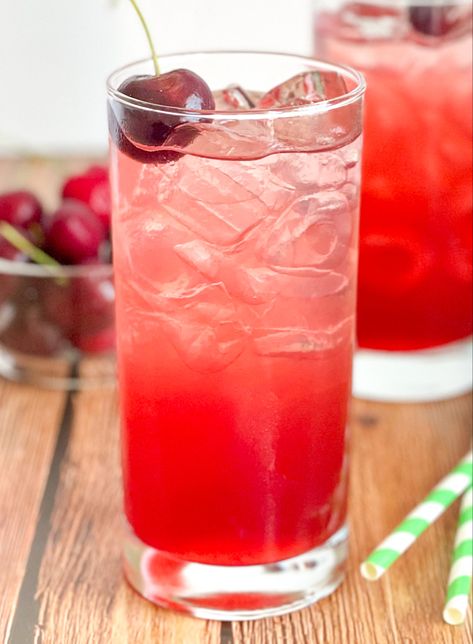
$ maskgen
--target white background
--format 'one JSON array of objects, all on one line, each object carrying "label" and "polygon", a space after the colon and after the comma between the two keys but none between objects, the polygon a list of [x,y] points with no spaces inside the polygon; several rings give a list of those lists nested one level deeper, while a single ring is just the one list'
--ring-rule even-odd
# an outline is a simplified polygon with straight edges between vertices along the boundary
[{"label": "white background", "polygon": [[[43,154],[54,153],[90,153],[103,150],[106,144],[105,103],[104,81],[108,73],[121,64],[148,55],[147,44],[140,25],[128,0],[0,0],[0,152],[21,151]],[[272,50],[311,54],[311,0],[139,0],[143,12],[149,20],[158,53],[183,50],[229,48]]]}]

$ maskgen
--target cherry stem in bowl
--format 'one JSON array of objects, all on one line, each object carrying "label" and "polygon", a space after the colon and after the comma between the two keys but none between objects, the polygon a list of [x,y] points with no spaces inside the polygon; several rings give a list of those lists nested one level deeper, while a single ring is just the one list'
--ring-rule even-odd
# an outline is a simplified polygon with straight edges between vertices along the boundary
[{"label": "cherry stem in bowl", "polygon": [[157,56],[149,29],[145,19],[135,0],[130,0],[140,20],[146,35],[149,45],[153,62],[156,77],[160,75],[160,69]]},{"label": "cherry stem in bowl", "polygon": [[[13,246],[23,253],[34,262],[47,268],[50,267],[54,268],[61,267],[60,263],[52,257],[34,245],[15,228],[7,222],[0,222],[0,235],[5,239]],[[57,282],[63,284],[67,282],[66,278],[58,277]]]}]

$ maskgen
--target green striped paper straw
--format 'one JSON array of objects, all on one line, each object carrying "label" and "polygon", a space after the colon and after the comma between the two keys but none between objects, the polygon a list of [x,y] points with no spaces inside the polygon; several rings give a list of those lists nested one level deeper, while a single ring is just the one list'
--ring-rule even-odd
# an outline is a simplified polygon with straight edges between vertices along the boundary
[{"label": "green striped paper straw", "polygon": [[443,617],[446,622],[452,625],[459,625],[464,622],[467,610],[472,579],[473,559],[473,492],[471,486],[464,496],[462,500],[452,559],[452,565],[449,576],[446,601]]},{"label": "green striped paper straw", "polygon": [[473,467],[472,452],[470,451],[465,457],[426,497],[394,530],[369,556],[361,566],[361,573],[364,578],[373,581],[379,579],[384,573],[415,541],[473,482]]}]

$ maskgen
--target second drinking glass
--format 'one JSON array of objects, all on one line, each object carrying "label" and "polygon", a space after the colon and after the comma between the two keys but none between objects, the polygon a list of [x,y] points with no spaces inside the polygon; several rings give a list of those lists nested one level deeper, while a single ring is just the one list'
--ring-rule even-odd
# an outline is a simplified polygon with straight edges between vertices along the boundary
[{"label": "second drinking glass", "polygon": [[385,400],[423,400],[447,397],[469,391],[472,383],[471,344],[472,320],[472,61],[471,2],[463,0],[366,0],[359,2],[325,0],[317,3],[315,18],[315,41],[317,55],[355,66],[367,79],[366,121],[360,237],[360,263],[358,309],[358,338],[360,350],[355,357],[354,395]]}]

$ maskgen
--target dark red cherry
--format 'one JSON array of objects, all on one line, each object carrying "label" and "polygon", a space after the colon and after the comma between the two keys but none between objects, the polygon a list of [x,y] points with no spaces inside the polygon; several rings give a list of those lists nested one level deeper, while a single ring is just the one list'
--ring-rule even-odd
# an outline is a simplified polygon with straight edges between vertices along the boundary
[{"label": "dark red cherry", "polygon": [[456,7],[446,5],[440,6],[419,5],[421,6],[413,6],[409,8],[409,16],[411,24],[416,31],[429,36],[439,37],[445,36],[455,30],[460,26],[461,21]]},{"label": "dark red cherry", "polygon": [[84,174],[88,176],[94,177],[98,179],[108,180],[108,168],[104,166],[100,165],[93,165],[88,168]]},{"label": "dark red cherry", "polygon": [[115,338],[114,309],[115,294],[113,278],[105,274],[78,280],[75,285],[75,294],[76,316],[77,322],[69,337],[73,345],[87,353],[98,353],[109,351],[114,348]]},{"label": "dark red cherry", "polygon": [[[161,149],[155,150],[142,148],[135,145],[125,136],[119,125],[116,117],[111,106],[109,105],[108,112],[108,116],[110,137],[121,151],[131,158],[142,163],[165,163],[178,160],[182,154],[174,150],[165,150]],[[186,127],[185,138],[179,137],[178,147],[184,147],[194,139],[196,135],[195,128],[190,127]],[[171,130],[172,134],[176,130]]]},{"label": "dark red cherry", "polygon": [[92,354],[98,354],[112,351],[115,347],[116,335],[114,325],[112,325],[95,333],[77,335],[71,338],[72,343],[79,349],[85,353]]},{"label": "dark red cherry", "polygon": [[103,225],[96,215],[90,208],[80,201],[70,199],[63,202],[59,209],[52,215],[46,231],[46,251],[63,264],[75,264],[80,263],[87,259],[97,257],[100,246],[105,239],[105,233]]},{"label": "dark red cherry", "polygon": [[23,353],[41,356],[52,355],[58,351],[64,343],[60,330],[44,318],[40,301],[42,280],[32,277],[18,277],[18,284],[15,292],[11,297],[9,302],[10,310],[9,323],[1,329],[1,342],[9,348]]},{"label": "dark red cherry", "polygon": [[73,283],[76,278],[72,277],[63,283],[57,282],[51,279],[45,280],[42,285],[41,300],[44,315],[48,322],[60,329],[62,334],[67,337],[74,327],[76,317],[75,314],[73,296]]},{"label": "dark red cherry", "polygon": [[111,209],[110,196],[110,190],[107,170],[98,166],[93,166],[83,174],[70,177],[65,183],[62,190],[62,195],[64,199],[76,199],[88,205],[101,221],[107,233],[110,227],[110,213]]},{"label": "dark red cherry", "polygon": [[92,266],[97,266],[98,274],[93,273],[89,276],[74,279],[73,297],[76,317],[76,327],[74,330],[78,336],[87,335],[114,325],[114,308],[115,294],[113,278],[106,274],[100,274],[100,263],[93,261],[89,261],[85,264]]},{"label": "dark red cherry", "polygon": [[[132,98],[159,106],[172,107],[195,111],[206,110],[213,110],[215,106],[214,98],[210,89],[205,81],[192,71],[184,69],[179,69],[156,76],[133,76],[123,82],[119,88],[120,92]],[[174,115],[139,112],[139,117],[134,113],[125,113],[121,126],[128,138],[145,146],[156,146],[162,144],[168,135],[172,127],[187,120],[187,118]]]},{"label": "dark red cherry", "polygon": [[96,272],[92,267],[90,275],[70,277],[67,283],[61,285],[51,279],[44,285],[42,295],[42,303],[46,318],[51,322],[58,326],[74,345],[78,346],[77,341],[84,337],[90,337],[103,330],[114,326],[114,305],[115,295],[113,278],[106,273],[102,273],[98,262],[93,260],[85,262],[85,264],[97,268]]},{"label": "dark red cherry", "polygon": [[1,342],[9,349],[22,353],[40,356],[49,356],[53,355],[59,351],[63,345],[64,341],[59,330],[54,326],[47,323],[40,316],[39,308],[32,308],[17,315],[12,322],[0,335]]},{"label": "dark red cherry", "polygon": [[[109,113],[111,136],[115,143],[123,152],[140,161],[157,162],[164,162],[178,158],[179,153],[153,150],[148,149],[162,145],[173,128],[190,120],[186,115],[176,115],[144,110],[120,103],[116,101]],[[172,107],[195,111],[215,109],[215,102],[211,90],[205,81],[192,71],[184,69],[178,69],[158,76],[143,75],[130,77],[121,84],[118,91],[133,99],[159,106]]]},{"label": "dark red cherry", "polygon": [[42,216],[42,206],[36,197],[28,191],[16,191],[0,195],[0,220],[5,221],[15,226],[26,230],[33,224],[39,224]]}]

